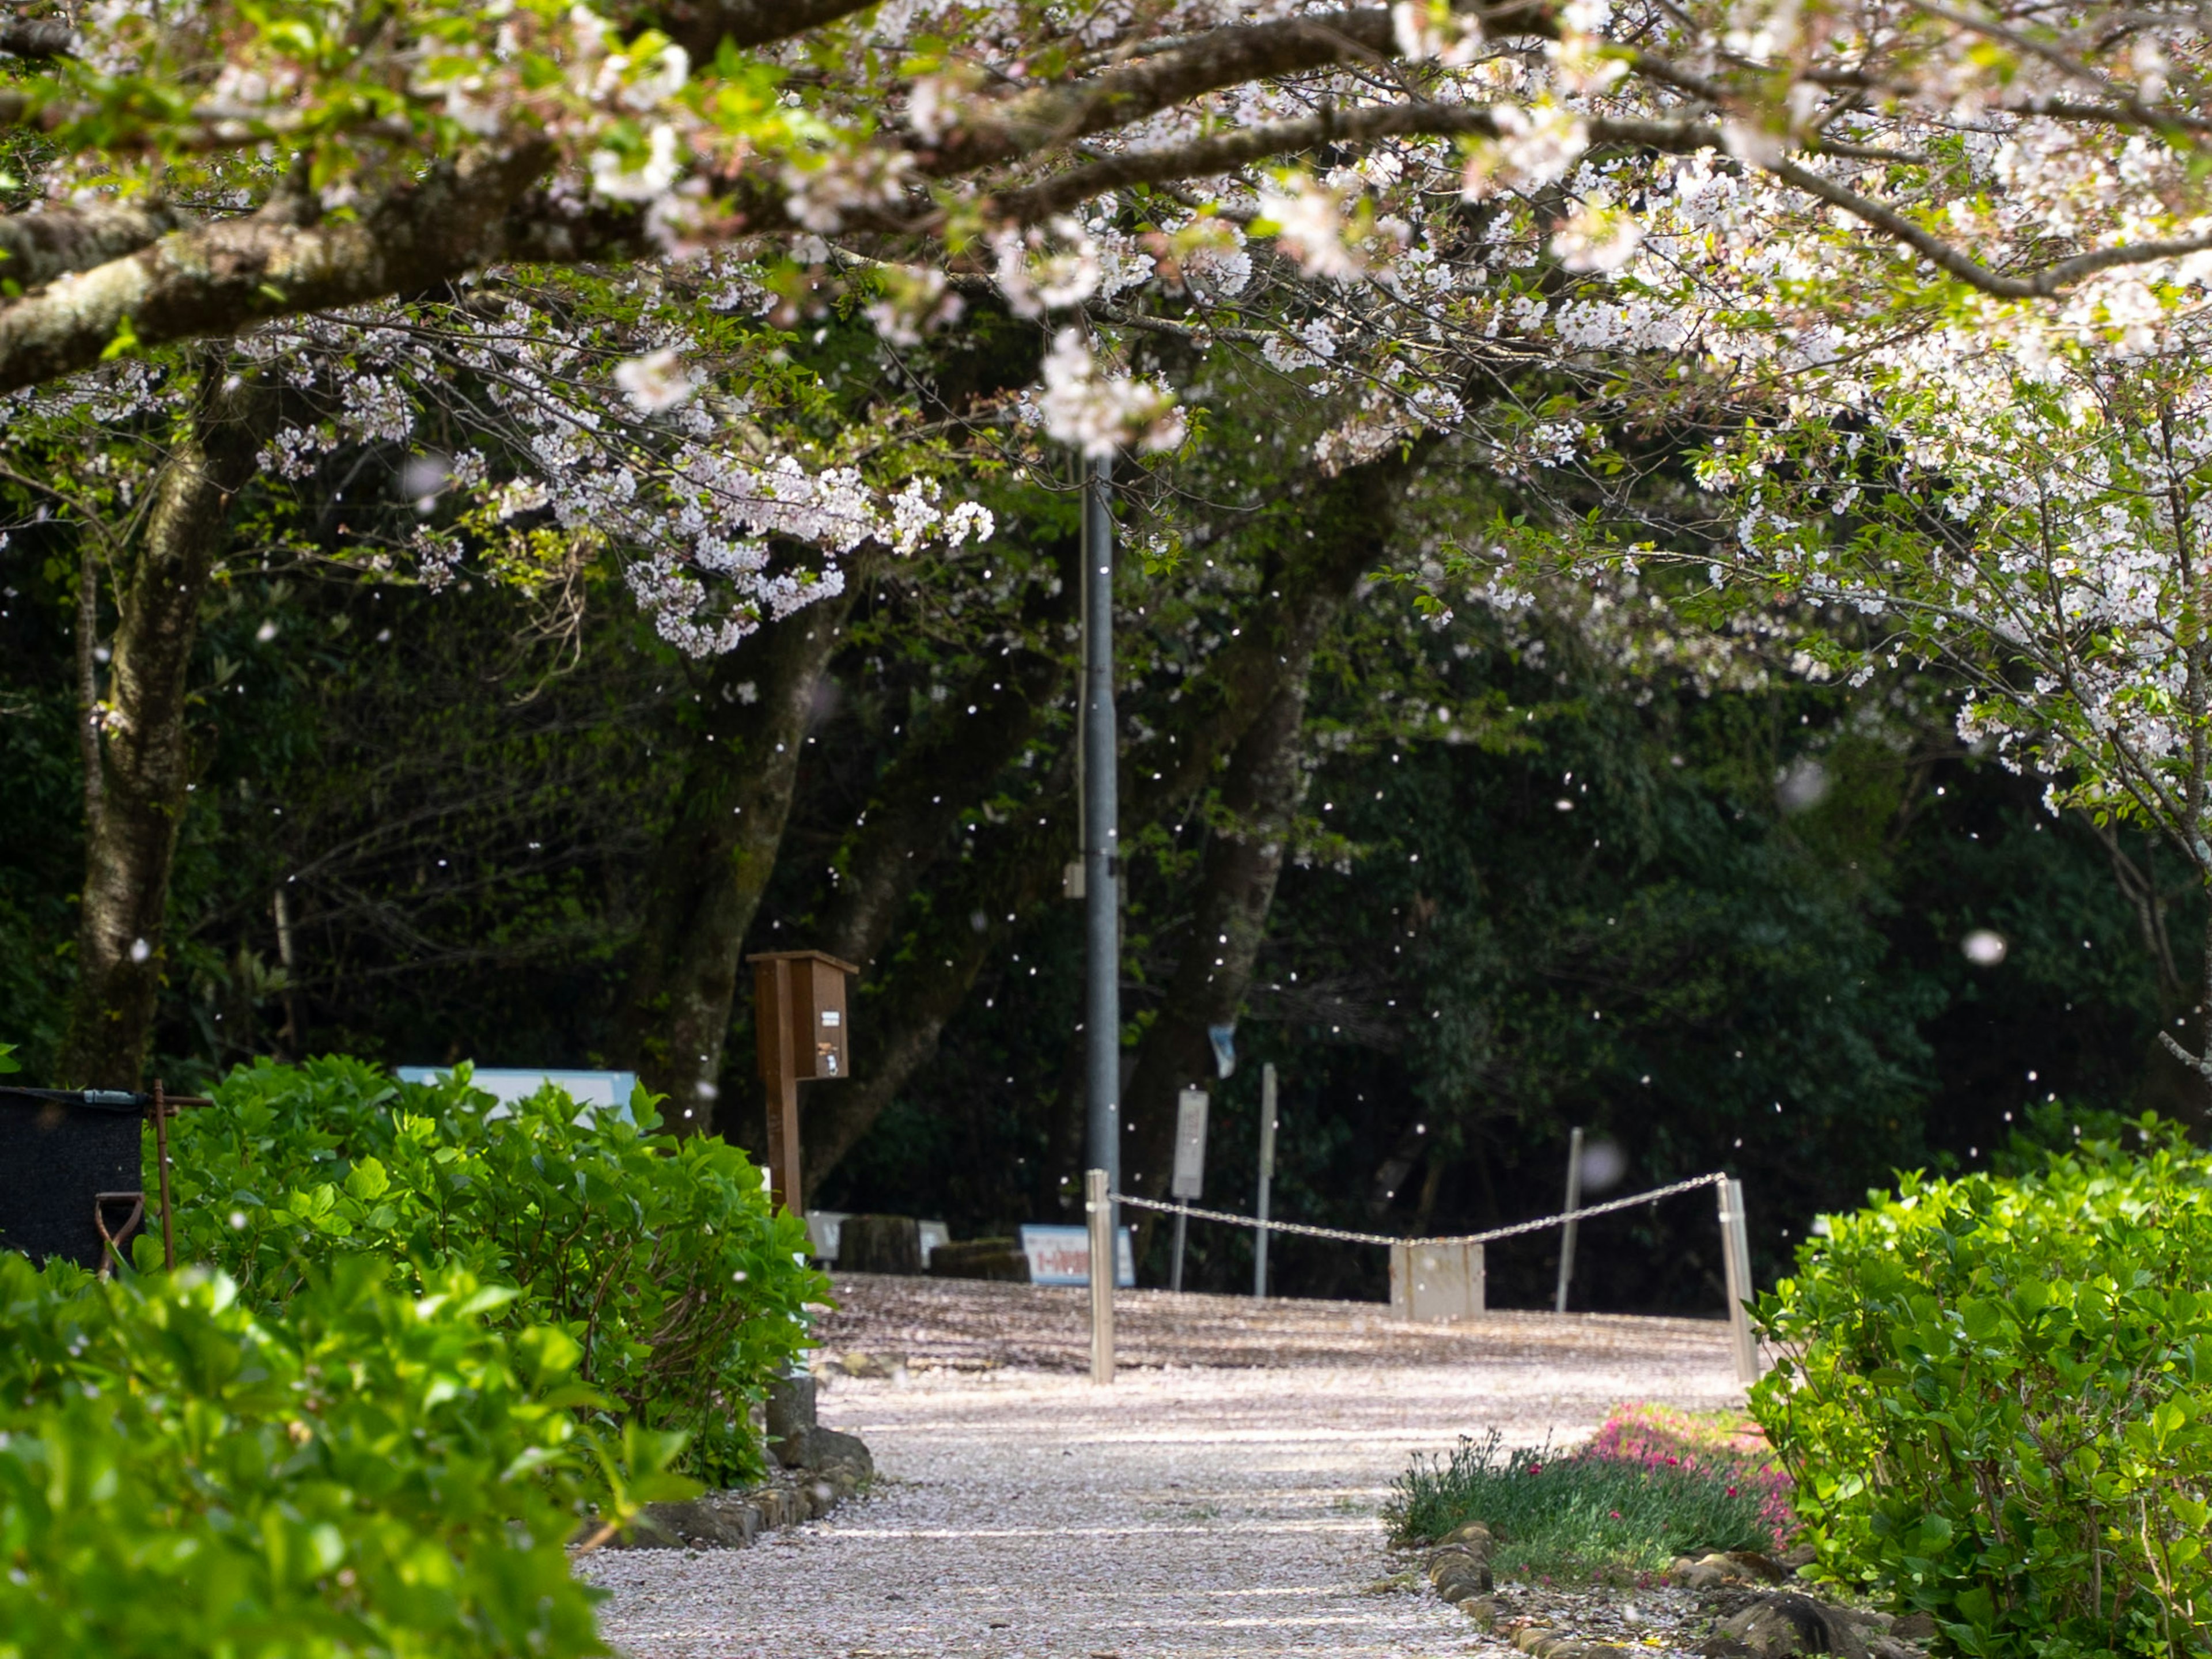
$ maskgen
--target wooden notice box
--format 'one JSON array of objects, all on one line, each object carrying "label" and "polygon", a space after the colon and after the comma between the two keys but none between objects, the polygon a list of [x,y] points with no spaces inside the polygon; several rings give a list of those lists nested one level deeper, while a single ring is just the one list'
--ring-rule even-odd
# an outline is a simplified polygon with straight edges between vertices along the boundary
[{"label": "wooden notice box", "polygon": [[849,1024],[847,1006],[848,981],[858,971],[854,965],[817,951],[761,953],[749,957],[755,969],[756,1019],[760,1073],[768,1093],[768,1160],[771,1185],[781,1204],[796,1210],[801,1197],[797,1085],[802,1080],[840,1079],[849,1074]]}]

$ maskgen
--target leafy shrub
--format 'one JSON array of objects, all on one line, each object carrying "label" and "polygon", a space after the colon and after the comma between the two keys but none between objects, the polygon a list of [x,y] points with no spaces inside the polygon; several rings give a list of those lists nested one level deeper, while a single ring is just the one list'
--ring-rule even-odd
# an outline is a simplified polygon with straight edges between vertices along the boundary
[{"label": "leafy shrub", "polygon": [[1502,1576],[1632,1578],[1663,1570],[1677,1555],[1717,1550],[1773,1549],[1780,1540],[1774,1516],[1777,1474],[1750,1455],[1722,1449],[1666,1450],[1658,1443],[1664,1431],[1617,1413],[1599,1441],[1570,1453],[1522,1448],[1502,1453],[1502,1436],[1494,1430],[1480,1443],[1465,1437],[1443,1460],[1416,1455],[1386,1513],[1401,1540],[1434,1540],[1469,1521],[1481,1521],[1494,1534],[1493,1569]]},{"label": "leafy shrub", "polygon": [[214,1091],[215,1105],[179,1115],[171,1135],[180,1258],[219,1265],[258,1307],[287,1304],[324,1262],[361,1253],[405,1264],[418,1284],[452,1268],[521,1289],[505,1320],[558,1326],[580,1349],[579,1376],[605,1396],[607,1418],[687,1434],[687,1468],[724,1485],[756,1476],[762,1462],[748,1408],[809,1338],[804,1304],[828,1297],[827,1279],[805,1266],[804,1224],[771,1211],[759,1170],[720,1139],[664,1137],[644,1097],[633,1103],[635,1127],[611,1109],[581,1109],[556,1088],[507,1109],[460,1081],[405,1085],[360,1061],[331,1057],[295,1067],[264,1062],[235,1071]]},{"label": "leafy shrub", "polygon": [[1907,1608],[1928,1611],[1958,1651],[1995,1658],[2119,1651],[2170,1653],[2212,1650],[2212,1577],[2203,1547],[2212,1465],[2212,1163],[2148,1116],[2133,1131],[2152,1150],[2133,1158],[2106,1142],[2051,1158],[2041,1173],[2016,1179],[1907,1180],[1800,1250],[1797,1275],[1760,1302],[1759,1321],[1790,1357],[1753,1389],[1753,1407],[1798,1483],[1798,1504],[1827,1572]]},{"label": "leafy shrub", "polygon": [[486,1321],[514,1295],[448,1272],[419,1299],[393,1294],[374,1261],[343,1261],[297,1291],[279,1321],[250,1310],[226,1277],[204,1269],[101,1283],[66,1262],[35,1271],[21,1255],[0,1257],[0,1659],[95,1654],[115,1659],[311,1659],[404,1655],[410,1659],[558,1658],[601,1653],[588,1590],[569,1571],[564,1547],[596,1494],[622,1516],[636,1501],[691,1490],[661,1472],[676,1438],[631,1429],[619,1449],[600,1443],[572,1409],[592,1397],[574,1378],[577,1345],[544,1325],[495,1332]]}]

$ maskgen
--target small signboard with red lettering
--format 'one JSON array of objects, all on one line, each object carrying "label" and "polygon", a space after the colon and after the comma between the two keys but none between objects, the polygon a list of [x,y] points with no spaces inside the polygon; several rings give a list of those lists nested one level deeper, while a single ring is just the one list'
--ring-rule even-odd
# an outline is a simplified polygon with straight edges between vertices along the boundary
[{"label": "small signboard with red lettering", "polygon": [[[1027,1256],[1032,1285],[1086,1285],[1090,1283],[1090,1254],[1088,1231],[1084,1226],[1053,1225],[1024,1225],[1020,1230],[1021,1244]],[[1133,1255],[1130,1231],[1127,1227],[1117,1230],[1116,1284],[1120,1288],[1134,1288]]]}]

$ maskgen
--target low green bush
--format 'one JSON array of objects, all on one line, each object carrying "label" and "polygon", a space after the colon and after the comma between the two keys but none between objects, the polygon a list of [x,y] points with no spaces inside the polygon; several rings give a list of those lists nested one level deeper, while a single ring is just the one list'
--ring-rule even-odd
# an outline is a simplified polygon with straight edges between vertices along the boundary
[{"label": "low green bush", "polygon": [[2148,1151],[2133,1157],[2110,1143],[2088,1144],[2021,1178],[1908,1179],[1800,1250],[1796,1274],[1759,1303],[1759,1324],[1787,1356],[1753,1392],[1753,1407],[1798,1484],[1797,1505],[1826,1573],[1907,1609],[1931,1613],[1950,1649],[1991,1659],[2212,1651],[2212,1574],[2204,1546],[2212,1496],[2212,1162],[2151,1117],[2130,1132]]},{"label": "low green bush", "polygon": [[1635,1407],[1616,1413],[1590,1444],[1569,1452],[1524,1448],[1505,1450],[1497,1430],[1480,1442],[1466,1437],[1443,1459],[1416,1455],[1385,1512],[1399,1542],[1434,1541],[1468,1521],[1481,1521],[1493,1535],[1492,1570],[1503,1577],[1635,1580],[1664,1571],[1676,1556],[1730,1550],[1774,1551],[1789,1523],[1779,1474],[1757,1455],[1722,1443],[1720,1437],[1680,1432],[1693,1425],[1660,1423]]},{"label": "low green bush", "polygon": [[[504,1320],[557,1327],[580,1348],[579,1376],[604,1396],[605,1421],[684,1432],[686,1468],[718,1486],[755,1478],[763,1459],[748,1409],[810,1340],[804,1304],[828,1299],[828,1280],[807,1267],[804,1224],[772,1211],[759,1170],[720,1139],[664,1137],[644,1096],[634,1102],[635,1126],[611,1109],[582,1109],[555,1088],[507,1109],[460,1080],[412,1085],[358,1061],[331,1057],[295,1067],[264,1062],[236,1070],[214,1090],[215,1105],[179,1115],[171,1133],[179,1258],[219,1266],[257,1308],[285,1305],[325,1263],[361,1254],[399,1264],[412,1285],[454,1269],[520,1289]],[[150,1237],[136,1246],[147,1266],[160,1260]]]},{"label": "low green bush", "polygon": [[0,1659],[524,1659],[602,1654],[589,1590],[571,1574],[564,1549],[596,1498],[612,1519],[642,1500],[696,1490],[665,1473],[677,1438],[631,1427],[618,1443],[605,1443],[574,1411],[595,1398],[575,1377],[578,1346],[556,1328],[491,1328],[514,1294],[453,1271],[435,1277],[421,1297],[395,1294],[373,1258],[337,1263],[299,1287],[278,1320],[249,1309],[227,1276],[204,1269],[102,1282],[64,1262],[38,1272],[21,1255],[0,1256]]}]

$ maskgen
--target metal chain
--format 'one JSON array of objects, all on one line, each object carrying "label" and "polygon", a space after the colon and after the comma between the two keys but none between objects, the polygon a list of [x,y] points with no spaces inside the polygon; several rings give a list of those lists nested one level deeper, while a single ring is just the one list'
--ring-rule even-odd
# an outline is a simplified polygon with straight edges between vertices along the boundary
[{"label": "metal chain", "polygon": [[1594,1205],[1581,1206],[1572,1212],[1471,1235],[1407,1240],[1403,1242],[1427,1245],[1468,1244],[1480,1243],[1546,1229],[1570,1219],[1578,1219],[1626,1209],[1725,1182],[1730,1177],[1717,1172],[1687,1179],[1658,1188]]},{"label": "metal chain", "polygon": [[1270,1220],[1263,1224],[1255,1218],[1187,1206],[1182,1204],[1113,1194],[1112,1201],[1140,1208],[1226,1224],[1339,1242],[1389,1246],[1418,1245],[1425,1247],[1478,1244],[1547,1229],[1571,1219],[1577,1220],[1628,1208],[1723,1182],[1729,1177],[1717,1173],[1697,1176],[1657,1188],[1552,1216],[1470,1235],[1407,1238]]},{"label": "metal chain", "polygon": [[[1181,1213],[1194,1218],[1256,1228],[1263,1224],[1254,1218],[1191,1207],[1183,1205],[1116,1194],[1109,1195],[1112,1202],[1170,1213]],[[1399,1238],[1269,1219],[1265,1225],[1269,1231],[1299,1235],[1345,1243],[1391,1245],[1408,1242]]]}]

